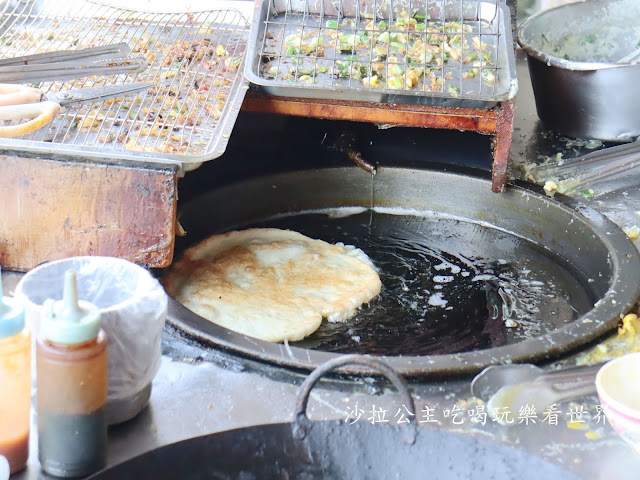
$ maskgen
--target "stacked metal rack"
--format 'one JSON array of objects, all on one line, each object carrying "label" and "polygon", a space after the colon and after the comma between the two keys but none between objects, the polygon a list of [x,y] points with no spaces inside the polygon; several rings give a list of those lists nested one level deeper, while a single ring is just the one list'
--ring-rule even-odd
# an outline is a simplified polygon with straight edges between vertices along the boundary
[{"label": "stacked metal rack", "polygon": [[247,85],[243,75],[243,63],[250,25],[238,11],[229,9],[188,13],[159,13],[129,10],[84,0],[5,3],[0,20],[0,58],[59,50],[74,50],[86,47],[127,42],[133,55],[145,58],[150,66],[145,72],[133,75],[95,76],[67,82],[48,82],[37,85],[46,91],[134,82],[151,82],[155,87],[137,97],[107,102],[88,108],[72,108],[63,111],[50,126],[23,138],[0,141],[0,149],[19,153],[119,160],[138,160],[177,164],[186,170],[222,154],[241,105]]}]

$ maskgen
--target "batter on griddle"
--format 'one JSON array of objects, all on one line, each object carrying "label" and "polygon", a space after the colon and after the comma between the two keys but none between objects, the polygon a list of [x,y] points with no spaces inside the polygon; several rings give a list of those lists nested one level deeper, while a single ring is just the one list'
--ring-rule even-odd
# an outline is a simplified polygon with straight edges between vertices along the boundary
[{"label": "batter on griddle", "polygon": [[353,246],[329,243],[307,237],[294,231],[271,228],[255,228],[212,236],[186,251],[183,257],[162,280],[167,292],[192,311],[215,323],[240,333],[271,342],[300,340],[316,331],[325,317],[331,322],[345,321],[356,314],[357,308],[379,295],[381,288],[381,281],[373,265],[365,253]]}]

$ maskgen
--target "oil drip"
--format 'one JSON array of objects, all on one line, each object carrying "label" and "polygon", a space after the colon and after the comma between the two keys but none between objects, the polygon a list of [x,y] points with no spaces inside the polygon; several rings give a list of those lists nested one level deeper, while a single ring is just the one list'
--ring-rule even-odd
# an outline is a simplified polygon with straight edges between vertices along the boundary
[{"label": "oil drip", "polygon": [[[299,347],[341,353],[365,353],[377,355],[413,355],[446,354],[484,349],[514,343],[549,332],[570,322],[593,307],[595,297],[586,280],[565,261],[537,244],[496,229],[459,219],[436,215],[396,215],[374,211],[353,211],[351,215],[339,215],[335,209],[322,214],[306,212],[274,218],[254,226],[292,229],[314,238],[354,245],[369,255],[378,269],[383,285],[382,294],[360,310],[355,317],[343,323],[324,322],[317,332],[302,341],[290,344]],[[507,319],[516,322],[517,328],[506,328]]]},{"label": "oil drip", "polygon": [[369,230],[373,227],[374,214],[375,198],[375,190],[374,183],[376,172],[375,170],[371,172],[370,194],[369,223]]}]

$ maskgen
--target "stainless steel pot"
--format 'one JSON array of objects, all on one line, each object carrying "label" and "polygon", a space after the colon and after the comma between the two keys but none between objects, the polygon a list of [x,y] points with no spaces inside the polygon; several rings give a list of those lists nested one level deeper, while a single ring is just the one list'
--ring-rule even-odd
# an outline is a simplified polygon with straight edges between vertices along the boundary
[{"label": "stainless steel pot", "polygon": [[[564,35],[584,35],[587,41],[597,38],[599,30],[606,36],[607,29],[618,28],[616,15],[608,15],[612,2],[605,0],[596,0],[565,5],[541,12],[531,17],[522,24],[518,31],[518,41],[528,55],[529,70],[534,91],[538,115],[546,126],[566,135],[613,141],[628,141],[640,135],[640,116],[637,109],[640,104],[640,64],[617,64],[612,58],[621,58],[635,48],[638,39],[620,37],[610,53],[611,62],[577,61],[564,58],[564,52],[555,52],[558,46],[553,39],[562,39]],[[632,13],[624,22],[639,21]],[[639,6],[628,2],[631,9]]]}]

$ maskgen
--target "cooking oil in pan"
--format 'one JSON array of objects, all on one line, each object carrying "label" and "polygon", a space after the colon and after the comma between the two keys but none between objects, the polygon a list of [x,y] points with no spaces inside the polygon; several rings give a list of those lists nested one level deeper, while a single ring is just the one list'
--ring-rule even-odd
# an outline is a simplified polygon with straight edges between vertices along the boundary
[{"label": "cooking oil in pan", "polygon": [[455,353],[490,348],[514,343],[549,332],[571,322],[591,308],[596,298],[585,279],[565,261],[535,243],[487,226],[437,214],[375,210],[337,210],[281,216],[252,226],[259,226],[292,229],[314,238],[357,246],[370,256],[379,271],[383,286],[380,296],[361,308],[355,317],[343,323],[324,322],[313,335],[292,345],[324,351],[381,355],[419,355]]}]

